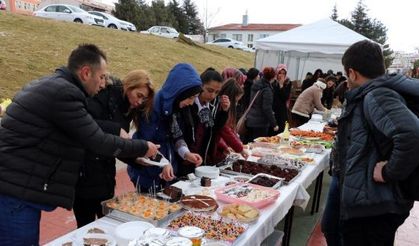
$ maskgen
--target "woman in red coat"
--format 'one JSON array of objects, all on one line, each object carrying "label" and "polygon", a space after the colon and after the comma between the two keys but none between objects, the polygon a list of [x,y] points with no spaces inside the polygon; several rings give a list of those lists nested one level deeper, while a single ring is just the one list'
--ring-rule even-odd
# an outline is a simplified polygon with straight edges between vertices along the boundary
[{"label": "woman in red coat", "polygon": [[236,131],[237,111],[237,103],[244,94],[243,88],[239,85],[235,79],[228,79],[224,84],[220,91],[219,95],[227,95],[230,100],[230,107],[228,119],[226,123],[220,132],[220,138],[218,142],[214,159],[217,163],[223,161],[230,152],[233,151],[241,154],[246,160],[249,154],[243,147],[243,144],[240,139]]}]

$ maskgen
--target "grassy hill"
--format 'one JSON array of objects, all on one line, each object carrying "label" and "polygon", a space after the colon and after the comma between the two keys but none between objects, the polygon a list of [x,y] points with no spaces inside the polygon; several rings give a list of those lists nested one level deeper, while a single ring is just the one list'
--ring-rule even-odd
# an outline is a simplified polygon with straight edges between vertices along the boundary
[{"label": "grassy hill", "polygon": [[34,79],[52,73],[56,67],[66,64],[66,60],[72,49],[81,43],[95,43],[107,53],[110,72],[117,76],[122,77],[132,69],[144,69],[150,72],[154,82],[159,88],[171,67],[180,62],[185,62],[193,64],[199,73],[211,66],[220,71],[226,67],[243,67],[248,68],[253,65],[254,54],[241,51],[205,45],[193,46],[167,39],[153,36],[110,29],[44,19],[28,16],[17,15],[0,12],[0,98],[11,97],[24,85]]}]

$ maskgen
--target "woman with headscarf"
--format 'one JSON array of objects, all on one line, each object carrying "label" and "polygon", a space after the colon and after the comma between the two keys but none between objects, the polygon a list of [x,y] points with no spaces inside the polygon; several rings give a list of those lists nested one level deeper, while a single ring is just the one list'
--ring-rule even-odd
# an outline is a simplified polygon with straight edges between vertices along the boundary
[{"label": "woman with headscarf", "polygon": [[275,114],[276,121],[279,128],[278,132],[282,132],[285,127],[285,122],[288,121],[288,107],[291,91],[291,83],[290,79],[286,76],[287,74],[287,66],[284,64],[278,64],[276,71],[276,79],[273,84],[273,106],[272,108]]},{"label": "woman with headscarf", "polygon": [[139,138],[149,140],[160,145],[160,151],[165,158],[169,160],[170,164],[162,168],[155,166],[145,166],[139,167],[129,166],[127,170],[131,180],[135,186],[140,186],[142,192],[148,192],[150,188],[154,189],[153,184],[157,187],[164,186],[174,179],[177,172],[179,158],[190,162],[197,166],[202,163],[202,159],[200,155],[190,151],[184,139],[182,130],[183,120],[189,120],[181,115],[181,111],[194,103],[195,98],[199,95],[202,90],[202,85],[201,80],[195,69],[189,64],[178,64],[172,68],[162,87],[155,96],[153,110],[150,121],[139,122],[141,126],[138,131],[134,134],[133,138]]}]

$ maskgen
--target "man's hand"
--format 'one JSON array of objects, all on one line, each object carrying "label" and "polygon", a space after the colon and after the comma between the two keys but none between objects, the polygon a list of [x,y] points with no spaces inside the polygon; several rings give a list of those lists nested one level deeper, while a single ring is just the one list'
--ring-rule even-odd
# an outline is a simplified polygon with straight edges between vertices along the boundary
[{"label": "man's hand", "polygon": [[120,137],[126,139],[130,139],[131,138],[129,134],[123,129],[121,127],[120,132]]},{"label": "man's hand", "polygon": [[160,149],[160,145],[155,145],[154,143],[147,141],[148,146],[148,150],[145,155],[145,157],[153,157],[157,155],[158,149],[159,147]]},{"label": "man's hand", "polygon": [[228,96],[226,95],[222,95],[220,98],[220,105],[223,111],[228,111],[230,107],[230,101]]},{"label": "man's hand", "polygon": [[275,132],[279,131],[279,126],[275,126],[273,129],[274,133]]},{"label": "man's hand", "polygon": [[186,160],[194,164],[196,167],[202,164],[202,157],[198,154],[193,153],[189,152],[185,154],[185,160]]},{"label": "man's hand", "polygon": [[378,162],[374,168],[373,177],[374,181],[377,182],[385,183],[385,181],[382,175],[383,168],[387,163],[387,161],[380,161],[382,162]]},{"label": "man's hand", "polygon": [[175,177],[173,170],[172,164],[171,166],[170,164],[165,166],[164,166],[162,171],[159,176],[161,176],[159,177],[166,181],[172,181]]}]

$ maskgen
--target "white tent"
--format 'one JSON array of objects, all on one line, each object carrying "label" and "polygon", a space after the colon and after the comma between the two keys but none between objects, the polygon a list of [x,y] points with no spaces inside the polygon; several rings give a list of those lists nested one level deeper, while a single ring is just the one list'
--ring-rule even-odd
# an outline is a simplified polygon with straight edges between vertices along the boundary
[{"label": "white tent", "polygon": [[288,31],[261,39],[255,41],[256,50],[255,67],[261,69],[266,66],[276,67],[280,63],[286,64],[288,68],[288,75],[292,80],[297,79],[304,79],[306,72],[313,72],[319,68],[325,72],[331,68],[334,72],[343,71],[341,63],[342,56],[346,49],[355,42],[367,39],[369,39],[352,30],[330,19],[324,19],[319,21],[292,29]]}]

